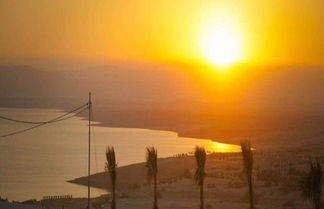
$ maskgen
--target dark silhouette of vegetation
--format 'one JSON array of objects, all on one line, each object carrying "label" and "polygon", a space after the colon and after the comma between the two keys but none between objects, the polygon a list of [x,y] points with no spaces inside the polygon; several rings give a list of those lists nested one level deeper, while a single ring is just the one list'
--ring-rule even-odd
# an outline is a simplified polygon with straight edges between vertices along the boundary
[{"label": "dark silhouette of vegetation", "polygon": [[157,158],[157,150],[153,147],[147,147],[146,150],[147,150],[146,154],[146,158],[147,176],[150,183],[153,178],[154,190],[154,196],[153,209],[158,209],[158,205],[157,200],[158,196],[157,189],[157,175],[158,171]]},{"label": "dark silhouette of vegetation", "polygon": [[200,191],[200,209],[204,209],[204,180],[206,176],[205,170],[206,158],[206,152],[204,148],[202,147],[198,147],[198,145],[195,149],[195,157],[197,165],[197,166],[194,177],[195,182],[199,185]]},{"label": "dark silhouette of vegetation", "polygon": [[314,209],[319,209],[323,208],[323,206],[321,202],[321,187],[322,183],[323,171],[321,167],[320,161],[318,159],[314,161],[310,161],[309,165],[310,165],[309,171],[304,173],[301,177],[300,180],[299,185],[303,196],[310,200],[313,203]]},{"label": "dark silhouette of vegetation", "polygon": [[253,168],[253,155],[251,145],[249,141],[244,141],[246,142],[241,142],[241,146],[243,161],[244,166],[246,175],[247,177],[247,181],[249,189],[249,195],[250,205],[250,209],[254,209],[254,201],[253,182],[253,178],[252,174]]},{"label": "dark silhouette of vegetation", "polygon": [[116,170],[117,166],[115,154],[114,147],[112,147],[108,146],[106,150],[106,161],[107,159],[106,166],[107,170],[110,176],[112,190],[111,188],[112,199],[111,204],[111,209],[116,209],[116,186],[117,174]]},{"label": "dark silhouette of vegetation", "polygon": [[[312,202],[314,209],[324,209],[321,200],[321,191],[323,172],[319,158],[313,161],[310,161],[309,166],[310,166],[309,170],[302,175],[299,181],[299,186],[303,196]],[[240,142],[242,158],[243,158],[244,174],[242,171],[242,179],[245,172],[248,186],[250,209],[255,209],[254,202],[253,175],[253,167],[254,161],[253,156],[253,152],[250,141],[244,141]],[[197,166],[194,175],[194,181],[199,186],[200,198],[200,209],[205,209],[204,196],[204,181],[207,175],[205,171],[207,156],[205,148],[203,147],[196,146],[194,152]],[[157,149],[153,147],[146,147],[146,161],[147,175],[149,183],[153,182],[154,187],[153,196],[154,196],[153,209],[158,209],[158,196],[157,181],[158,167],[157,160],[158,158],[157,153]],[[106,151],[106,168],[111,180],[111,192],[112,196],[111,205],[111,209],[116,209],[116,194],[117,166],[114,147],[107,146]],[[257,177],[259,180],[270,181],[275,181],[278,176],[277,174],[267,170],[262,170],[257,173]],[[191,172],[186,168],[182,177],[187,178],[191,177]],[[92,206],[101,208],[102,202],[98,202]],[[290,173],[299,174],[295,168],[290,170]],[[216,184],[208,184],[207,188],[215,188]],[[230,184],[231,187],[238,188],[242,186],[234,184]],[[230,165],[226,169],[231,170]],[[207,209],[212,205],[206,205]],[[138,189],[138,185],[134,185]]]}]

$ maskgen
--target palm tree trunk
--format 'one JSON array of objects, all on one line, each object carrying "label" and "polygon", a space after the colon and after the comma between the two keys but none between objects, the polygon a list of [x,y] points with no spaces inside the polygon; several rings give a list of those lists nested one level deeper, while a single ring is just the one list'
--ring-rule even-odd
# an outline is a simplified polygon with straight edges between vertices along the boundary
[{"label": "palm tree trunk", "polygon": [[253,183],[252,174],[249,174],[248,176],[249,192],[250,205],[250,209],[254,209],[254,198],[253,187]]},{"label": "palm tree trunk", "polygon": [[314,207],[314,209],[321,209],[321,205],[320,196],[316,195],[313,199]]},{"label": "palm tree trunk", "polygon": [[158,196],[157,191],[157,178],[158,177],[154,176],[154,200],[153,209],[158,209],[157,198],[157,194]]},{"label": "palm tree trunk", "polygon": [[116,209],[116,198],[115,187],[113,184],[112,191],[112,196],[111,209]]},{"label": "palm tree trunk", "polygon": [[205,183],[201,182],[200,187],[200,209],[204,209],[204,184]]}]

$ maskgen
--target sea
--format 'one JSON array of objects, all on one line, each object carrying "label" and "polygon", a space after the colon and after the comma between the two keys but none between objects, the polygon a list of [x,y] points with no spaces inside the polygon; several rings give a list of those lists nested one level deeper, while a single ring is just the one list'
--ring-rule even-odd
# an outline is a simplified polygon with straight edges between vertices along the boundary
[{"label": "sea", "polygon": [[[87,197],[87,187],[74,184],[66,181],[79,177],[87,175],[88,170],[88,123],[87,118],[76,116],[66,120],[49,124],[33,129],[23,133],[7,137],[0,138],[0,197],[20,201],[32,199],[36,199],[40,200],[45,196],[50,196],[71,195],[74,197]],[[93,121],[91,128],[91,174],[105,171],[105,151],[107,146],[114,146],[115,149],[118,166],[122,166],[145,161],[145,148],[149,146],[153,146],[157,148],[159,157],[167,157],[185,153],[192,154],[195,146],[204,146],[209,152],[236,152],[240,151],[239,146],[220,143],[207,139],[202,139],[183,137],[179,137],[176,132],[131,128],[113,128],[100,126],[100,123]],[[66,113],[64,111],[55,109],[15,108],[0,108],[0,115],[20,120],[37,121],[46,121]],[[22,130],[34,126],[31,124],[23,124],[0,119],[0,135]],[[95,188],[91,188],[91,196],[100,196],[108,191]]]}]

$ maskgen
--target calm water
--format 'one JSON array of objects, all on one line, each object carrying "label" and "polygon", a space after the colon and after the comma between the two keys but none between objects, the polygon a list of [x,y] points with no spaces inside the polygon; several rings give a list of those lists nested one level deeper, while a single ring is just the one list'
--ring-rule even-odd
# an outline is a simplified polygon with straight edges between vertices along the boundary
[{"label": "calm water", "polygon": [[[41,199],[43,196],[52,195],[61,195],[70,194],[76,197],[85,197],[88,188],[65,182],[68,180],[87,175],[87,160],[88,130],[87,121],[79,117],[75,117],[68,120],[53,124],[49,124],[25,133],[5,138],[0,138],[0,196],[7,197],[11,200],[23,200],[33,198]],[[191,152],[196,145],[205,146],[208,150],[225,152],[232,151],[240,151],[238,146],[217,143],[208,140],[180,137],[174,132],[142,129],[118,128],[94,127],[94,137],[92,143],[92,173],[104,171],[105,158],[104,154],[106,145],[114,145],[116,152],[118,164],[120,166],[144,161],[145,157],[145,146],[154,146],[158,148],[158,153],[160,157],[166,157],[181,153],[186,153]],[[0,108],[0,114],[17,119],[39,121],[48,120],[62,114],[62,111],[45,109]],[[19,129],[23,129],[31,126],[0,120],[0,133],[3,134]],[[92,188],[91,192],[93,196],[97,196],[106,192],[105,191]]]}]

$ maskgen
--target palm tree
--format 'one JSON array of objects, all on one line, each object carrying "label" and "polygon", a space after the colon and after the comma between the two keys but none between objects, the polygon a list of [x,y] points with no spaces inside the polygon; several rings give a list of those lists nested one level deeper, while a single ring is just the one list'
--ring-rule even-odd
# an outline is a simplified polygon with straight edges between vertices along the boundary
[{"label": "palm tree", "polygon": [[196,171],[194,177],[194,179],[197,184],[200,188],[200,209],[204,209],[204,180],[206,176],[205,170],[206,156],[206,152],[204,148],[205,147],[198,147],[198,145],[195,149],[195,155],[197,166]]},{"label": "palm tree", "polygon": [[150,183],[152,178],[153,178],[154,190],[154,196],[153,209],[158,209],[157,196],[157,175],[158,171],[157,160],[157,149],[156,149],[153,147],[147,147],[146,150],[146,166],[148,170],[147,171],[147,176]]},{"label": "palm tree", "polygon": [[110,176],[112,191],[111,189],[112,196],[111,209],[116,209],[116,186],[117,174],[116,170],[117,166],[115,154],[114,147],[112,147],[108,146],[106,149],[106,161],[107,159],[106,166],[107,170]]},{"label": "palm tree", "polygon": [[253,155],[251,145],[249,141],[243,141],[245,142],[241,142],[241,147],[243,159],[243,162],[247,179],[249,190],[250,209],[254,209],[254,202],[253,183],[253,177],[252,173],[253,167]]},{"label": "palm tree", "polygon": [[322,208],[321,199],[321,188],[323,173],[323,171],[321,167],[320,161],[318,159],[315,161],[310,161],[310,168],[308,172],[304,173],[301,178],[299,183],[302,194],[304,196],[312,201],[314,208],[315,209],[320,209]]}]

